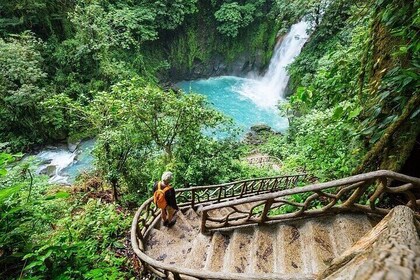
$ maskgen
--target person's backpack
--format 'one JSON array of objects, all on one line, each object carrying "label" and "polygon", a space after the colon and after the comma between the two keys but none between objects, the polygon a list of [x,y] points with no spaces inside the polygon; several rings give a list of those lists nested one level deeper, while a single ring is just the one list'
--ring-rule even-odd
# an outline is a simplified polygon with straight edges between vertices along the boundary
[{"label": "person's backpack", "polygon": [[157,190],[154,193],[154,202],[157,206],[157,207],[162,209],[166,208],[167,204],[167,202],[165,196],[166,191],[168,191],[171,187],[170,185],[166,186],[162,191],[161,184],[161,182],[158,182]]}]

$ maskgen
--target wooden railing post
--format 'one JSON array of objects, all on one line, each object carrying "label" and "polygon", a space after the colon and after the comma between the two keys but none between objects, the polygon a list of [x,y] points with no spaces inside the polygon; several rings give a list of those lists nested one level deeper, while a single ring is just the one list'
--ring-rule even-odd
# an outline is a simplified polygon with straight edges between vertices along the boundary
[{"label": "wooden railing post", "polygon": [[264,224],[267,219],[267,215],[271,206],[274,202],[274,199],[270,198],[272,199],[268,199],[265,204],[264,207],[261,217],[259,225],[260,224]]},{"label": "wooden railing post", "polygon": [[257,194],[261,191],[265,183],[265,181],[263,178],[261,181],[260,179],[260,184],[258,190],[257,189]]},{"label": "wooden railing post", "polygon": [[222,192],[223,188],[221,187],[219,187],[219,192],[217,200],[217,202],[220,202],[222,194]]},{"label": "wooden railing post", "polygon": [[205,209],[202,213],[201,224],[201,229],[200,229],[202,234],[205,234],[206,232],[206,222],[208,215],[206,210]]},{"label": "wooden railing post", "polygon": [[195,191],[193,188],[191,191],[191,206],[194,210],[195,206]]}]

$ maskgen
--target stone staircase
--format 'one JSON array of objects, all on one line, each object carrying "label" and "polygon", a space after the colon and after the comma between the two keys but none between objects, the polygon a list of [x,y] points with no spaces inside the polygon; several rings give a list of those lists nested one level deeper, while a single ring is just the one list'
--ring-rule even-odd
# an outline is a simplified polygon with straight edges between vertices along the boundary
[{"label": "stone staircase", "polygon": [[[334,258],[340,255],[369,231],[376,222],[372,221],[364,214],[341,214],[302,219],[289,222],[282,222],[270,225],[252,226],[225,231],[214,231],[208,235],[200,234],[200,228],[201,216],[191,208],[177,213],[177,223],[171,228],[163,227],[159,221],[150,231],[145,240],[145,254],[157,261],[169,265],[213,273],[241,273],[245,279],[249,278],[262,279],[313,279],[329,265]],[[226,215],[227,208],[212,210],[211,216],[217,217]],[[238,206],[245,210],[251,208],[251,203]]]},{"label": "stone staircase", "polygon": [[[420,179],[387,170],[379,170],[327,182],[297,187],[299,181],[305,178],[305,174],[301,174],[250,179],[215,185],[177,189],[177,201],[181,210],[177,215],[177,222],[170,230],[160,224],[160,210],[153,204],[153,197],[146,200],[135,213],[131,228],[131,239],[132,247],[141,264],[141,270],[145,273],[151,273],[159,279],[180,280],[220,280],[323,279],[372,279],[379,275],[384,279],[420,279],[420,200],[417,195],[420,190]],[[407,198],[404,206],[398,206],[391,210],[380,203],[386,194]]]}]

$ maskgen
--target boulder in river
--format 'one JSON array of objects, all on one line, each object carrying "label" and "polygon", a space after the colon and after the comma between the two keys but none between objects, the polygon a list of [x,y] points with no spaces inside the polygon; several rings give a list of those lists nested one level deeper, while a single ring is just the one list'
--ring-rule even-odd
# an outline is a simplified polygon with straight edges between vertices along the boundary
[{"label": "boulder in river", "polygon": [[67,142],[67,147],[70,152],[73,153],[77,148],[81,142],[80,140],[75,141],[71,141],[69,138]]},{"label": "boulder in river", "polygon": [[261,137],[254,131],[250,131],[245,134],[244,141],[245,143],[253,145],[257,145],[262,143]]},{"label": "boulder in river", "polygon": [[57,170],[57,166],[53,165],[47,165],[46,167],[40,170],[40,174],[43,174],[48,176],[50,177],[54,177],[52,176],[56,175]]},{"label": "boulder in river", "polygon": [[248,144],[254,145],[258,145],[264,143],[270,135],[276,135],[280,136],[283,134],[280,132],[273,131],[271,127],[265,124],[258,124],[253,126],[252,126],[249,131],[245,134],[243,141]]},{"label": "boulder in river", "polygon": [[42,159],[40,163],[38,164],[43,165],[47,165],[51,164],[52,160],[53,159]]},{"label": "boulder in river", "polygon": [[258,134],[260,133],[267,132],[272,132],[272,131],[271,127],[265,124],[256,124],[258,125],[254,125],[251,127],[251,131],[252,131]]}]

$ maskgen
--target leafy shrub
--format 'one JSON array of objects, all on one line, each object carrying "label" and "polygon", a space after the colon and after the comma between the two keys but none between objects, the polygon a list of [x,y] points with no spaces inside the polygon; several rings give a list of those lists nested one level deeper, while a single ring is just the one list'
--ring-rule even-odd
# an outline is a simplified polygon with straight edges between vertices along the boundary
[{"label": "leafy shrub", "polygon": [[[116,205],[104,203],[98,198],[83,199],[83,194],[71,194],[68,187],[59,188],[48,185],[45,177],[36,176],[32,167],[28,168],[28,163],[20,163],[13,166],[9,166],[7,175],[0,177],[0,249],[2,253],[0,257],[0,278],[5,279],[11,279],[20,274],[27,279],[73,279],[77,278],[94,279],[119,279],[131,276],[131,271],[123,269],[127,266],[127,258],[115,255],[117,250],[125,250],[124,242],[131,220],[131,216]],[[10,155],[0,154],[0,173],[4,174],[3,164],[11,160]]]},{"label": "leafy shrub", "polygon": [[301,117],[295,119],[289,135],[281,136],[276,136],[269,140],[265,146],[261,149],[282,159],[284,172],[292,172],[296,170],[304,170],[319,177],[324,180],[344,177],[350,174],[363,153],[361,142],[355,133],[356,129],[351,123],[347,121],[334,116],[336,110],[331,109],[323,111],[319,111],[313,110],[309,113]]},{"label": "leafy shrub", "polygon": [[70,212],[54,224],[56,231],[48,234],[49,240],[44,244],[40,243],[38,248],[31,253],[25,255],[24,259],[28,260],[25,270],[28,274],[33,275],[56,277],[60,277],[66,279],[83,278],[88,279],[119,279],[128,275],[121,268],[127,262],[127,258],[118,258],[114,251],[125,247],[122,241],[125,237],[124,233],[129,227],[131,219],[128,215],[119,214],[118,210],[114,204],[104,204],[98,200],[90,198],[84,206],[77,203],[71,205]]},{"label": "leafy shrub", "polygon": [[244,5],[241,5],[236,2],[230,3],[225,3],[221,5],[220,9],[215,12],[214,16],[218,23],[217,29],[220,33],[229,37],[235,37],[239,34],[239,29],[247,26],[253,22],[255,14],[257,8],[255,4],[248,3]]},{"label": "leafy shrub", "polygon": [[42,69],[42,58],[39,50],[42,46],[42,42],[34,37],[31,33],[25,33],[20,36],[9,37],[7,40],[0,38],[0,104],[0,137],[6,141],[11,141],[15,137],[24,137],[25,144],[29,144],[31,141],[38,142],[44,139],[43,131],[38,129],[40,116],[37,104],[45,98],[46,92],[44,87],[45,83],[46,74]]}]

